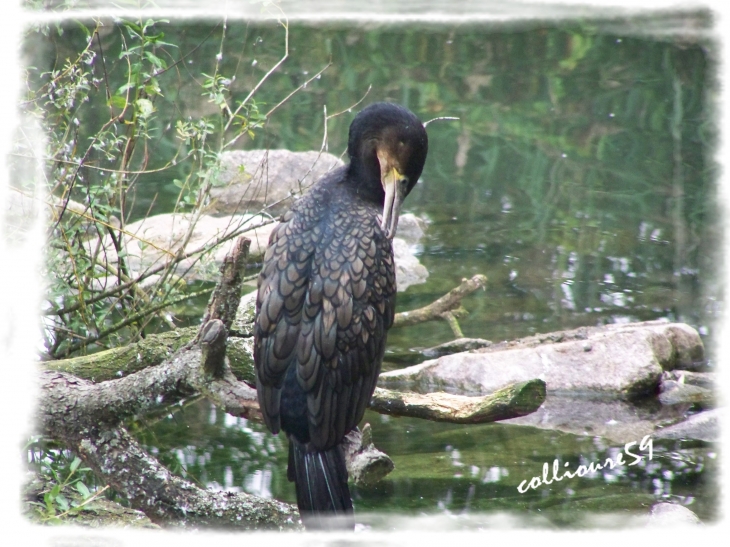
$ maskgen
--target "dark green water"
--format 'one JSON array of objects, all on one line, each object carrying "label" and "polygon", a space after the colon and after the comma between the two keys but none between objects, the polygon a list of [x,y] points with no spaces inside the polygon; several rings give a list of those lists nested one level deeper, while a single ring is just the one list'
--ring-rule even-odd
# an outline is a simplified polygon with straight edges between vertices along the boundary
[{"label": "dark green water", "polygon": [[[406,201],[406,209],[431,222],[417,254],[430,273],[428,282],[399,295],[399,311],[423,306],[475,273],[488,275],[488,288],[463,301],[470,315],[460,322],[465,335],[496,341],[579,326],[662,318],[689,323],[700,331],[710,349],[721,293],[715,265],[720,240],[712,162],[712,69],[708,47],[673,39],[656,40],[600,31],[600,22],[577,25],[513,27],[291,27],[291,56],[255,96],[262,109],[275,104],[331,60],[333,66],[280,108],[248,148],[320,149],[325,105],[329,114],[349,109],[372,87],[363,104],[379,100],[400,101],[425,120],[442,115],[460,119],[429,124],[430,152],[422,180]],[[412,515],[436,513],[458,515],[506,511],[548,526],[584,526],[595,513],[645,514],[652,503],[665,499],[685,504],[705,520],[716,516],[716,447],[699,443],[655,443],[654,460],[611,473],[573,479],[520,495],[516,486],[540,472],[544,461],[584,463],[601,460],[622,447],[604,439],[511,425],[457,426],[369,415],[376,444],[395,460],[396,471],[375,488],[353,490],[357,510]],[[199,402],[139,434],[166,462],[199,483],[256,492],[293,502],[293,488],[286,482],[284,442],[268,434],[262,426],[226,416]],[[150,167],[163,165],[179,146],[166,122],[187,116],[215,115],[217,109],[201,97],[201,73],[211,73],[223,30],[211,24],[169,25],[165,40],[181,45],[170,56],[186,60],[164,76],[175,85],[157,102],[159,133]],[[231,96],[240,101],[282,54],[282,29],[228,22],[220,73],[234,79]],[[172,182],[192,167],[187,164],[139,179],[135,195],[135,215],[172,211],[177,190]],[[452,339],[447,323],[434,322],[390,332],[386,368],[404,364],[403,354]],[[341,154],[353,112],[328,121],[328,151]],[[62,38],[52,38],[48,48],[63,52],[77,37],[70,28]],[[180,317],[200,318],[200,306],[179,311]],[[120,47],[109,34],[105,51]]]}]

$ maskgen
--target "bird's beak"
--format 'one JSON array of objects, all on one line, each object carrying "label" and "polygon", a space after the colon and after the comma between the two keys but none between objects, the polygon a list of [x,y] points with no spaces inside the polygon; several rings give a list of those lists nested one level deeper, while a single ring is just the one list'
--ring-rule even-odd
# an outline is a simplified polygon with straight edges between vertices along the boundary
[{"label": "bird's beak", "polygon": [[406,192],[408,181],[406,177],[399,172],[397,168],[393,166],[389,156],[378,153],[381,169],[381,181],[385,194],[384,208],[383,210],[381,227],[388,239],[392,239],[395,235],[397,229],[398,221],[401,209]]}]

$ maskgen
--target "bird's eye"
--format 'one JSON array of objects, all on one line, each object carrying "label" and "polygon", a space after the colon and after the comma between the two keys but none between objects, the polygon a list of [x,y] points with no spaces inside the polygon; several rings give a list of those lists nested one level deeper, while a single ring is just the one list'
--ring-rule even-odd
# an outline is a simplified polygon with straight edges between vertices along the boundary
[{"label": "bird's eye", "polygon": [[398,143],[399,147],[401,147],[401,148],[405,146],[405,142],[402,140],[401,139]]}]

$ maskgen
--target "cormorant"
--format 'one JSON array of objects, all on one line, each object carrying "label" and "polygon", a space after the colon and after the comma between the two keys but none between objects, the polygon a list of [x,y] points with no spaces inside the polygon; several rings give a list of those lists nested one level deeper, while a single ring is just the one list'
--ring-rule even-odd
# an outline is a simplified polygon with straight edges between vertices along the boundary
[{"label": "cormorant", "polygon": [[349,164],[327,173],[281,217],[280,223],[272,233],[258,280],[254,356],[259,404],[268,428],[275,434],[283,429],[289,440],[288,480],[295,482],[298,507],[305,526],[310,529],[354,528],[354,519],[342,443],[344,436],[358,425],[373,394],[383,358],[387,332],[393,323],[396,292],[395,270],[391,240],[395,234],[402,203],[421,175],[428,149],[426,128],[414,114],[400,105],[376,102],[361,111],[350,124],[348,147]]}]

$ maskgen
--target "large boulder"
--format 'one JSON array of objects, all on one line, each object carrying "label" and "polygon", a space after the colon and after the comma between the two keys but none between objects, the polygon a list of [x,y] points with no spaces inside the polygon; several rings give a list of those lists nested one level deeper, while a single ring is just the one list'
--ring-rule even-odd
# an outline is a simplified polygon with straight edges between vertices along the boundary
[{"label": "large boulder", "polygon": [[663,370],[694,367],[703,361],[704,349],[698,333],[688,325],[671,323],[663,320],[641,323],[588,327],[501,343],[474,351],[448,355],[414,366],[381,374],[379,383],[385,387],[401,387],[429,391],[434,389],[472,393],[490,393],[512,383],[538,378],[546,382],[548,393],[579,394],[583,396],[628,398],[655,391],[659,384]]},{"label": "large boulder", "polygon": [[[275,218],[288,209],[305,190],[329,171],[343,165],[340,159],[326,152],[293,152],[286,150],[238,150],[222,154],[219,172],[216,176],[217,185],[211,189],[211,202],[203,215],[172,213],[152,216],[125,226],[124,244],[130,276],[135,277],[140,272],[165,263],[179,252],[187,253],[200,249],[218,239],[240,231],[251,240],[249,262],[260,262],[276,223]],[[428,272],[415,256],[419,249],[418,243],[425,230],[425,222],[405,213],[400,219],[397,238],[393,242],[397,273],[398,291],[404,291],[408,286],[425,282]],[[217,280],[218,268],[236,240],[231,238],[203,256],[196,255],[183,260],[176,269],[176,274],[187,280]],[[89,253],[105,257],[110,266],[118,263],[114,244],[108,236],[103,239],[103,256],[96,253],[96,239],[88,240]]]},{"label": "large boulder", "polygon": [[692,415],[682,422],[658,430],[654,435],[658,439],[686,439],[699,440],[707,442],[719,441],[720,437],[720,429],[719,422],[723,414],[723,409],[714,409]]},{"label": "large boulder", "polygon": [[294,152],[287,150],[237,150],[222,153],[216,186],[211,189],[211,203],[207,212],[221,214],[237,214],[256,213],[263,210],[272,215],[277,216],[289,209],[296,198],[327,172],[342,165],[342,161],[335,156],[326,152],[309,151],[305,152]]},{"label": "large boulder", "polygon": [[[222,216],[200,215],[196,221],[193,215],[169,213],[146,218],[125,226],[124,242],[130,277],[135,277],[138,273],[166,262],[178,252],[191,252],[236,231],[244,230],[242,234],[250,239],[249,262],[260,262],[266,249],[271,232],[278,223],[262,215],[228,215]],[[410,214],[403,214],[398,225],[410,240],[394,237],[394,250],[398,290],[403,291],[411,285],[425,282],[428,272],[414,254],[418,249],[417,234],[423,235],[423,221]],[[219,275],[219,268],[237,238],[232,238],[213,249],[206,257],[195,255],[181,261],[176,270],[176,274],[187,280],[199,280],[216,281]],[[117,261],[113,243],[107,235],[103,241],[105,259],[114,266]],[[94,251],[97,240],[90,240],[88,244],[90,253]]]}]

